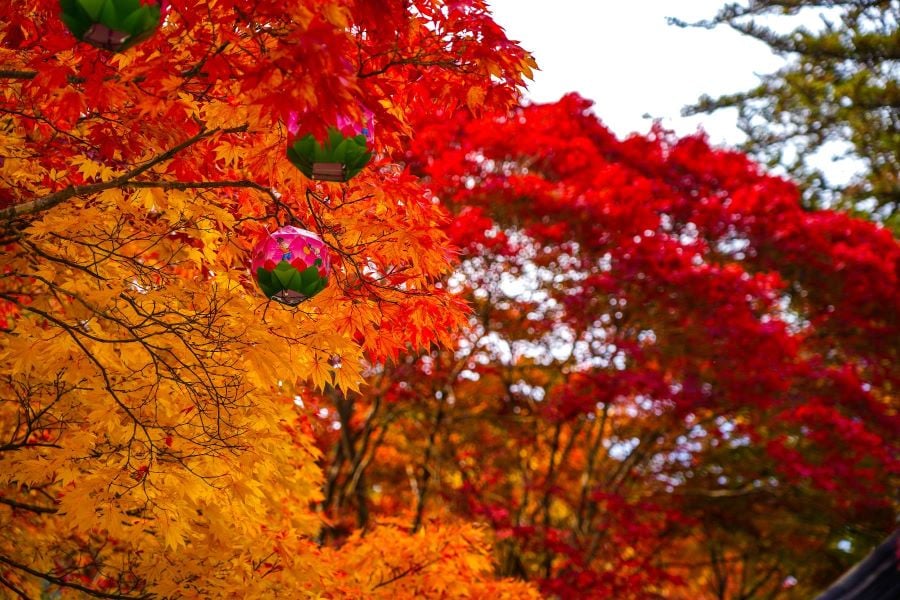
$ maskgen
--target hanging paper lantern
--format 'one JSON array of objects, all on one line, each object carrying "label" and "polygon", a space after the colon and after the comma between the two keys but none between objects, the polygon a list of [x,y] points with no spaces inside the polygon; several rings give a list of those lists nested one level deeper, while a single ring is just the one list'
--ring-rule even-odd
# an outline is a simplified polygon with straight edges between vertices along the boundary
[{"label": "hanging paper lantern", "polygon": [[122,51],[150,37],[157,29],[160,23],[163,6],[162,0],[60,0],[61,18],[74,36],[80,40],[100,48],[115,52]]},{"label": "hanging paper lantern", "polygon": [[[374,138],[374,120],[370,111],[365,111],[368,123],[363,127],[345,118],[339,118],[336,127],[330,127],[324,140],[320,140],[310,133],[289,143],[287,151],[288,158],[306,176],[314,180],[346,182],[360,172],[370,160],[372,155],[370,148]],[[297,131],[297,115],[292,113],[288,126],[289,131],[294,135]]]},{"label": "hanging paper lantern", "polygon": [[312,232],[291,226],[285,226],[270,234],[255,247],[251,261],[251,270],[264,294],[269,298],[287,305],[293,306],[317,294],[326,286],[330,268],[330,259],[327,247],[320,237]]}]

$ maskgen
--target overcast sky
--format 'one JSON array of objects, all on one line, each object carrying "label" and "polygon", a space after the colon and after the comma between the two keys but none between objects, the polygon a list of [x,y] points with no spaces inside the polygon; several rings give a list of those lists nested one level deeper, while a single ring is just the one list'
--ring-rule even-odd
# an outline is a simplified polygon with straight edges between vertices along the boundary
[{"label": "overcast sky", "polygon": [[723,27],[714,30],[684,29],[666,24],[669,16],[690,21],[713,17],[725,0],[489,0],[497,21],[511,38],[533,53],[541,69],[530,86],[527,96],[537,102],[551,102],[572,90],[596,102],[594,112],[617,134],[624,135],[633,131],[646,132],[653,121],[644,115],[661,119],[665,126],[681,134],[693,133],[700,124],[708,132],[713,143],[739,143],[743,138],[735,125],[736,111],[723,111],[716,115],[691,118],[679,117],[682,107],[693,102],[703,93],[714,95],[750,89],[758,80],[755,74],[775,71],[783,63],[763,44]]}]

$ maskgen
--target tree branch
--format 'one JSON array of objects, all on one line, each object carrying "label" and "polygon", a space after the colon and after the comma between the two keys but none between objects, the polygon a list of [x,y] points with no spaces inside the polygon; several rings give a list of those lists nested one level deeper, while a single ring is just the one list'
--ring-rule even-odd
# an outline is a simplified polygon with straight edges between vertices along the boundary
[{"label": "tree branch", "polygon": [[417,574],[434,564],[438,562],[438,558],[416,565],[415,564],[403,570],[398,572],[390,578],[381,581],[372,588],[372,591],[391,584],[409,575]]},{"label": "tree branch", "polygon": [[31,71],[11,69],[0,69],[0,79],[23,79],[28,80],[33,79],[37,76],[37,71]]},{"label": "tree branch", "polygon": [[[183,150],[218,133],[236,133],[246,131],[249,126],[245,124],[234,128],[222,129],[202,130],[195,135],[137,167],[109,181],[79,186],[71,186],[43,197],[27,202],[14,205],[0,212],[0,218],[11,220],[17,217],[36,214],[52,208],[74,197],[88,195],[114,188],[136,184],[131,180],[159,164],[171,159]],[[204,187],[199,182],[193,187]]]},{"label": "tree branch", "polygon": [[29,596],[7,579],[1,576],[0,577],[0,584],[8,588],[16,594],[20,600],[30,600]]},{"label": "tree branch", "polygon": [[135,596],[102,592],[82,585],[66,581],[65,580],[31,568],[26,565],[18,563],[0,554],[0,562],[38,578],[42,579],[56,585],[77,590],[96,598],[102,598],[112,600],[144,600],[152,596],[146,594]]},{"label": "tree branch", "polygon": [[268,195],[274,200],[278,200],[278,197],[272,189],[250,180],[228,180],[223,181],[184,182],[180,181],[134,181],[126,183],[128,187],[139,188],[152,188],[181,190],[194,189],[237,188],[248,188],[260,191]]},{"label": "tree branch", "polygon": [[35,513],[44,514],[57,514],[59,509],[51,507],[45,507],[23,503],[12,500],[2,497],[0,497],[0,504],[5,504],[17,509],[27,510]]}]

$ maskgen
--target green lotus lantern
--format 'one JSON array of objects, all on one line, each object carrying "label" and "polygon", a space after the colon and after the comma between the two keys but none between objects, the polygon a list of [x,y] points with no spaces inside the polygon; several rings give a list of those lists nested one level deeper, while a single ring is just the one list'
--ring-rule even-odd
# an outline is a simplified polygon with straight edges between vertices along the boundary
[{"label": "green lotus lantern", "polygon": [[60,0],[61,19],[76,38],[99,48],[114,52],[120,52],[152,36],[159,26],[165,2],[161,0]]},{"label": "green lotus lantern", "polygon": [[[305,175],[311,179],[324,181],[345,182],[359,173],[370,161],[372,154],[370,149],[374,139],[374,124],[371,112],[366,111],[367,121],[366,126],[360,126],[344,118],[339,118],[336,127],[330,127],[324,139],[319,139],[311,133],[294,139],[288,146],[287,155],[290,161]],[[296,135],[296,117],[292,114],[292,123],[288,123],[289,130]]]}]

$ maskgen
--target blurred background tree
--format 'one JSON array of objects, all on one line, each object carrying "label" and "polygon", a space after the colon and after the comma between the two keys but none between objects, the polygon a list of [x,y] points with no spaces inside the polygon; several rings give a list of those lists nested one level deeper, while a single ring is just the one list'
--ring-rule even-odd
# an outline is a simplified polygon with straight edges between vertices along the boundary
[{"label": "blurred background tree", "polygon": [[[768,167],[780,165],[804,188],[804,203],[808,208],[841,207],[883,222],[896,231],[900,221],[900,127],[900,30],[900,0],[751,0],[746,3],[728,3],[713,19],[690,25],[710,28],[725,25],[763,42],[787,61],[779,71],[762,76],[757,88],[718,97],[704,96],[684,110],[687,115],[710,113],[726,108],[736,108],[740,127],[748,136],[743,148]],[[857,174],[845,179],[838,170],[827,166],[827,157],[856,159]],[[690,26],[674,18],[675,25]]]}]

